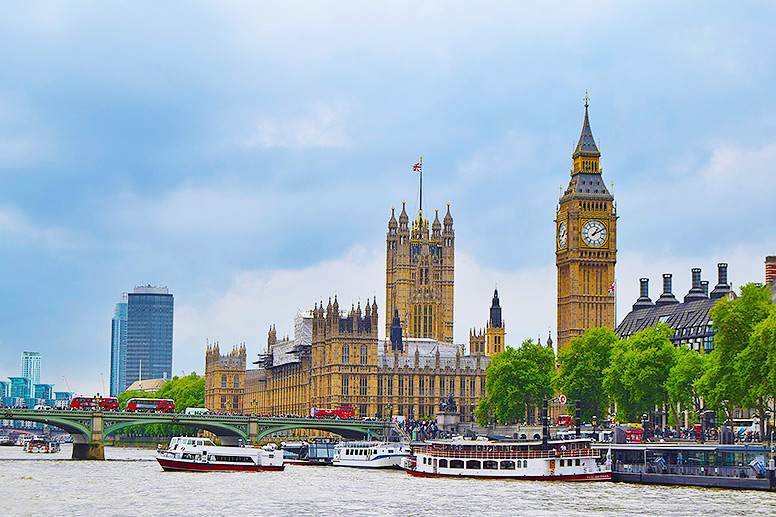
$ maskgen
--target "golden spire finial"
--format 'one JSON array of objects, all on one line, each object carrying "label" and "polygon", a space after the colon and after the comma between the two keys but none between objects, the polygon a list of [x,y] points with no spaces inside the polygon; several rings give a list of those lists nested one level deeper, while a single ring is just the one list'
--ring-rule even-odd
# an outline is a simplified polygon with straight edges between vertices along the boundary
[{"label": "golden spire finial", "polygon": [[588,92],[586,89],[585,96],[585,108],[589,107],[588,106],[589,97],[588,96]]}]

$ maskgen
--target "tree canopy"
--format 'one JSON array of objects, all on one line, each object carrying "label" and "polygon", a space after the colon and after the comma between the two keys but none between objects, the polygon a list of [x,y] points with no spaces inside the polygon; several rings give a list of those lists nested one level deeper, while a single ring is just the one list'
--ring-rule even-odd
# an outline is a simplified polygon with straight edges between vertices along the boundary
[{"label": "tree canopy", "polygon": [[557,390],[565,395],[569,401],[580,400],[582,404],[581,413],[583,420],[590,421],[593,416],[604,417],[608,412],[609,397],[604,388],[604,371],[610,364],[612,350],[619,339],[611,329],[604,327],[589,329],[583,336],[572,339],[568,348],[559,353],[559,368],[554,379]]},{"label": "tree canopy", "polygon": [[527,407],[538,405],[543,399],[552,397],[551,381],[554,362],[553,350],[534,344],[530,339],[523,342],[517,349],[509,347],[494,356],[493,360],[486,370],[486,397],[481,400],[475,414],[479,424],[485,426],[492,422],[503,424],[520,421],[526,417]]},{"label": "tree canopy", "polygon": [[764,410],[764,400],[763,383],[768,374],[760,368],[766,360],[765,351],[756,344],[749,346],[755,327],[769,316],[772,306],[769,290],[753,284],[742,287],[741,296],[733,300],[721,299],[711,310],[710,315],[717,331],[714,338],[714,350],[710,355],[708,367],[701,379],[699,386],[707,407],[723,411],[729,419],[733,417],[733,411],[736,405]]},{"label": "tree canopy", "polygon": [[627,339],[618,341],[613,348],[611,364],[604,371],[604,388],[617,403],[617,418],[626,421],[636,421],[642,415],[667,402],[666,382],[670,372],[676,363],[676,351],[670,340],[673,330],[661,323],[654,327],[647,328],[633,335]]}]

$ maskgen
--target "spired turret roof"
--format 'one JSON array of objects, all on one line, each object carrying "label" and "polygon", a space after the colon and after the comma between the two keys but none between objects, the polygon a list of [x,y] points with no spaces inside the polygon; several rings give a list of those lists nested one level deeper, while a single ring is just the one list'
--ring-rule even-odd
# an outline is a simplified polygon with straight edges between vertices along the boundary
[{"label": "spired turret roof", "polygon": [[583,156],[600,157],[600,152],[598,149],[593,136],[589,121],[588,112],[588,104],[586,99],[585,106],[585,113],[582,131],[579,140],[572,157],[575,158],[579,156]]}]

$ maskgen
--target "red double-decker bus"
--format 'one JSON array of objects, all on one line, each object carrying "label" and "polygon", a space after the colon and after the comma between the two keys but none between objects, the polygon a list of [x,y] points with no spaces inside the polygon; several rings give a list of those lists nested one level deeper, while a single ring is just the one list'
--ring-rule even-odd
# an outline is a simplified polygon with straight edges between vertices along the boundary
[{"label": "red double-decker bus", "polygon": [[126,407],[126,411],[137,412],[158,412],[169,413],[175,411],[175,404],[173,400],[168,399],[131,398],[127,402]]},{"label": "red double-decker bus", "polygon": [[70,406],[70,410],[95,411],[119,411],[120,409],[118,397],[74,397],[71,401]]},{"label": "red double-decker bus", "polygon": [[353,406],[343,405],[335,405],[334,409],[316,408],[311,408],[311,416],[317,418],[340,418],[342,419],[355,417],[355,409]]}]

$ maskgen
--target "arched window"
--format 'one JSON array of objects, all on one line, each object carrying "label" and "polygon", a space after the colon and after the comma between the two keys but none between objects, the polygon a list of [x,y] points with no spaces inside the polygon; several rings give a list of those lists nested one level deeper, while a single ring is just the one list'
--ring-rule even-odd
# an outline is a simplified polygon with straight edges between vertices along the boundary
[{"label": "arched window", "polygon": [[234,379],[234,388],[239,388],[240,386],[239,380],[239,376],[235,376]]},{"label": "arched window", "polygon": [[366,365],[368,362],[368,356],[367,347],[366,345],[362,345],[360,349],[360,361],[362,365]]},{"label": "arched window", "polygon": [[345,364],[350,364],[350,355],[349,346],[345,344],[342,348],[342,363]]},{"label": "arched window", "polygon": [[226,388],[227,386],[227,376],[224,374],[222,374],[221,379],[221,386],[222,388]]}]

